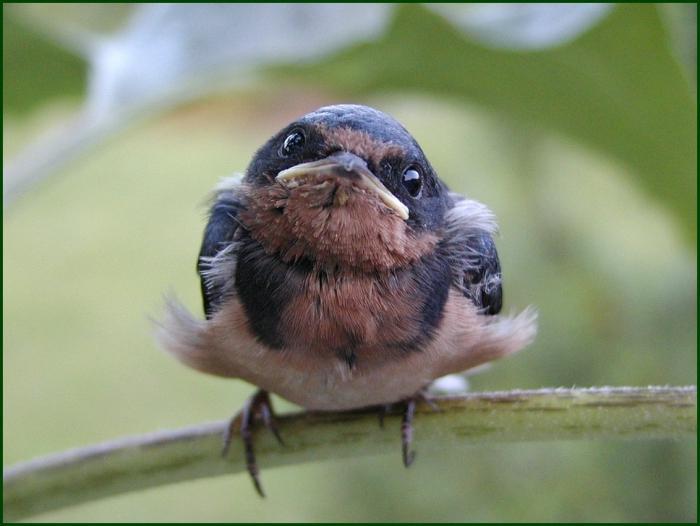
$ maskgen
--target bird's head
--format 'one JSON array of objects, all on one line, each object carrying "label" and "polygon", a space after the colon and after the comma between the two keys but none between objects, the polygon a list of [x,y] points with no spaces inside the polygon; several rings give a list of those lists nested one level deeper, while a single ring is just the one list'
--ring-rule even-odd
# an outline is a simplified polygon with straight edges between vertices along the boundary
[{"label": "bird's head", "polygon": [[258,150],[246,172],[247,196],[246,211],[240,216],[250,233],[268,252],[278,254],[286,263],[304,259],[323,266],[339,266],[364,271],[387,270],[409,264],[434,249],[449,203],[449,194],[413,137],[393,118],[372,108],[358,105],[338,105],[320,108],[285,127]]}]

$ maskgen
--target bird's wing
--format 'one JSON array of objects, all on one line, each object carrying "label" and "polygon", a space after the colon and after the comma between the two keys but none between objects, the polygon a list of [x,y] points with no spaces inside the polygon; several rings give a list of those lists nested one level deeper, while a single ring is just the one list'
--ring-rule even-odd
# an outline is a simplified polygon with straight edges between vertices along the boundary
[{"label": "bird's wing", "polygon": [[241,196],[240,178],[230,178],[223,181],[217,188],[214,201],[209,213],[209,217],[197,262],[197,271],[201,280],[201,287],[205,316],[209,319],[221,304],[224,299],[234,292],[237,252],[237,240],[240,227],[239,214],[243,207]]},{"label": "bird's wing", "polygon": [[502,304],[502,278],[499,258],[492,235],[497,231],[495,216],[486,206],[476,201],[465,198],[456,194],[450,194],[456,204],[447,212],[445,237],[446,251],[453,271],[454,283],[476,306],[484,314],[494,315],[500,312]]}]

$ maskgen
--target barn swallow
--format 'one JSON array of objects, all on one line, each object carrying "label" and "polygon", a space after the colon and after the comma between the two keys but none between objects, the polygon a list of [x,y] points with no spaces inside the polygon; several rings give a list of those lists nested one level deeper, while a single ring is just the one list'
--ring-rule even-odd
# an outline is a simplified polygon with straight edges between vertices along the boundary
[{"label": "barn swallow", "polygon": [[502,316],[502,274],[493,236],[497,229],[495,217],[485,205],[449,191],[409,132],[389,115],[362,105],[335,105],[321,108],[286,126],[259,149],[241,179],[224,181],[216,189],[197,263],[206,319],[197,319],[175,300],[169,300],[159,336],[161,344],[180,361],[201,372],[244,380],[260,388],[229,425],[224,453],[237,429],[243,438],[248,469],[258,492],[262,495],[250,429],[259,419],[280,439],[268,393],[273,393],[309,410],[338,411],[402,403],[405,408],[402,429],[403,461],[407,467],[414,458],[411,450],[412,418],[416,402],[433,379],[466,370],[519,350],[531,342],[537,329],[534,311],[527,309],[517,316]]}]

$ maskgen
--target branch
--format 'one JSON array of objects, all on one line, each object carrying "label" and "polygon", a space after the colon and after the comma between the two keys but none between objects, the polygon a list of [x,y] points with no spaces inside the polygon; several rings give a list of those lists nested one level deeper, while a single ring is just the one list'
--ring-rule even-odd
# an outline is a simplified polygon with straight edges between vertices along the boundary
[{"label": "branch", "polygon": [[[684,387],[557,389],[480,393],[436,399],[439,413],[422,403],[417,407],[415,446],[420,452],[466,444],[602,438],[670,438],[693,434],[696,430],[696,386]],[[5,470],[3,492],[4,520],[15,520],[42,512],[131,491],[188,480],[240,472],[246,469],[241,447],[233,447],[227,459],[221,459],[222,434],[227,422],[215,422],[174,431],[166,431],[122,439],[52,455],[16,465]],[[256,435],[256,453],[262,468],[339,458],[395,452],[398,460],[400,437],[398,429],[399,408],[386,417],[385,429],[379,429],[376,411],[368,410],[339,413],[299,413],[279,417],[278,423],[286,445],[281,447],[267,431]]]}]

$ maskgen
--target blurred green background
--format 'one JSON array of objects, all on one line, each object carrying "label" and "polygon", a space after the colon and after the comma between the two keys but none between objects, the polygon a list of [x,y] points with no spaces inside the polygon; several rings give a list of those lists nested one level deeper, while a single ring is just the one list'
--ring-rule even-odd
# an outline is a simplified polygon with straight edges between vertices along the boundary
[{"label": "blurred green background", "polygon": [[[205,199],[219,178],[244,169],[256,148],[287,122],[322,105],[343,102],[365,103],[392,114],[414,135],[443,179],[455,190],[487,203],[499,217],[501,232],[497,242],[504,270],[506,311],[536,305],[540,314],[540,331],[534,346],[470,379],[471,390],[608,385],[684,385],[697,383],[696,5],[618,5],[591,18],[585,27],[548,41],[491,42],[455,23],[460,18],[415,4],[392,8],[377,31],[305,60],[256,58],[244,73],[228,58],[210,66],[206,83],[192,82],[200,70],[179,65],[176,74],[145,52],[142,67],[166,69],[151,85],[124,66],[117,95],[105,98],[97,53],[85,53],[86,42],[124,43],[139,5],[10,6],[3,4],[3,140],[5,197],[12,194],[13,177],[28,177],[12,162],[40,141],[29,157],[50,159],[39,182],[5,204],[3,222],[3,465],[120,436],[226,418],[239,408],[253,386],[194,373],[157,350],[148,317],[159,317],[164,292],[175,291],[195,313],[201,309],[194,264],[205,220]],[[571,442],[483,446],[423,454],[408,472],[401,467],[397,428],[396,455],[262,470],[268,500],[258,499],[244,474],[184,483],[113,498],[35,517],[42,521],[696,521],[696,440]],[[48,155],[55,143],[68,142],[83,132],[65,125],[86,114],[97,123],[99,141]],[[155,34],[142,15],[139,37],[145,42]],[[159,25],[161,40],[184,37]],[[185,94],[173,92],[174,84],[191,86]],[[203,62],[201,49],[185,65]],[[280,400],[279,410],[294,409]]]}]

